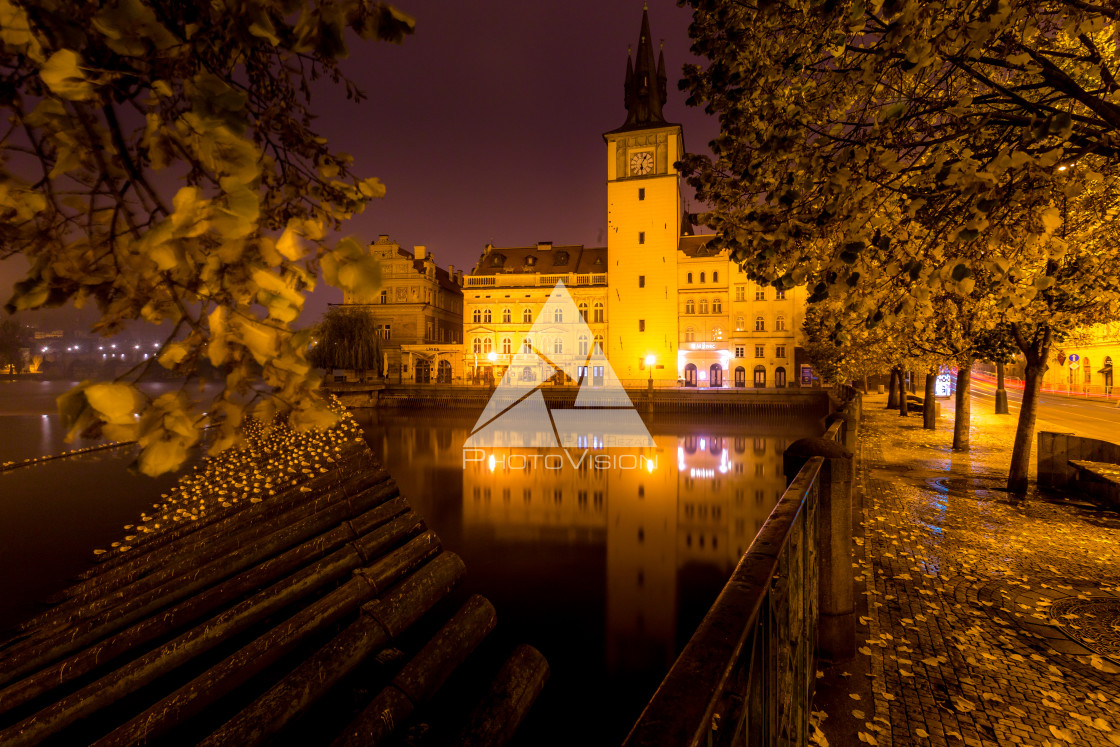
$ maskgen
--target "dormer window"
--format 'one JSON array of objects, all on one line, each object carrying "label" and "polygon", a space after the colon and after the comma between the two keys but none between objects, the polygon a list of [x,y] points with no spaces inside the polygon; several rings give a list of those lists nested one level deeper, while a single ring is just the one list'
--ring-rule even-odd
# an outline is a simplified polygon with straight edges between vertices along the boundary
[{"label": "dormer window", "polygon": [[529,256],[525,258],[525,265],[529,266],[531,267],[536,265],[537,259],[535,256]]},{"label": "dormer window", "polygon": [[566,251],[558,251],[554,256],[554,266],[566,266],[569,261],[569,253]]},{"label": "dormer window", "polygon": [[504,264],[506,259],[505,255],[499,253],[495,253],[492,257],[491,262],[491,267],[502,267]]}]

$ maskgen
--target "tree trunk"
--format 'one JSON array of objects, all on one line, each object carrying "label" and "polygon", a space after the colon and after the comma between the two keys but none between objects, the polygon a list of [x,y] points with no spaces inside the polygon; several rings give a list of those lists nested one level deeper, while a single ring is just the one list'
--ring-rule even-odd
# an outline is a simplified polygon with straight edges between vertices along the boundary
[{"label": "tree trunk", "polygon": [[907,390],[904,373],[900,369],[899,376],[900,391],[899,406],[899,415],[906,418],[909,414],[909,393]]},{"label": "tree trunk", "polygon": [[899,369],[895,367],[891,369],[888,391],[888,401],[886,407],[890,409],[899,407],[898,395],[901,388],[899,378]]},{"label": "tree trunk", "polygon": [[997,379],[997,386],[995,396],[995,414],[1008,414],[1009,412],[1004,377],[1004,363],[1001,361],[996,363]]},{"label": "tree trunk", "polygon": [[868,376],[864,375],[862,378],[862,382],[863,392],[865,395],[869,393],[869,389]]},{"label": "tree trunk", "polygon": [[970,447],[969,441],[970,433],[970,399],[971,367],[972,359],[968,358],[958,369],[956,389],[954,433],[952,448],[955,451],[968,451]]},{"label": "tree trunk", "polygon": [[935,389],[938,370],[939,369],[935,368],[926,373],[925,380],[923,410],[923,429],[936,430],[936,412]]},{"label": "tree trunk", "polygon": [[1029,464],[1042,379],[1046,370],[1051,340],[1051,330],[1047,327],[1042,327],[1036,331],[1029,344],[1023,337],[1017,324],[1012,324],[1012,330],[1025,360],[1024,388],[1011,461],[1007,487],[1009,492],[1017,496],[1024,496],[1028,488]]}]

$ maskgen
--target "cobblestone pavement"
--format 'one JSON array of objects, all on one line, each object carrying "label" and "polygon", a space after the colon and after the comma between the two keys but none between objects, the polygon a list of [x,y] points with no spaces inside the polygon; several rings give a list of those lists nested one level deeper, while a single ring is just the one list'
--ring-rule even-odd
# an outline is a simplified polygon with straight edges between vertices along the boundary
[{"label": "cobblestone pavement", "polygon": [[829,668],[817,685],[823,733],[832,744],[912,745],[1120,745],[1120,516],[1076,499],[1033,494],[1017,503],[1003,490],[1014,432],[1014,418],[973,411],[971,452],[955,456],[951,451],[952,412],[941,418],[938,431],[923,431],[920,413],[905,419],[885,407],[885,395],[865,398],[860,477],[863,494],[862,536],[856,534],[856,590],[864,595],[857,631],[857,661]]}]

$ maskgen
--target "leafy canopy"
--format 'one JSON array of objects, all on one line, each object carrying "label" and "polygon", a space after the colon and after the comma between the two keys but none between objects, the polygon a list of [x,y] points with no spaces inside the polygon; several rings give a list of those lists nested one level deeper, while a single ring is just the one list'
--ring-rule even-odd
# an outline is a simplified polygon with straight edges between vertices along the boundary
[{"label": "leafy canopy", "polygon": [[334,306],[329,309],[315,329],[315,337],[309,358],[315,367],[331,369],[336,368],[360,371],[381,371],[382,357],[380,342],[381,338],[373,317],[367,310],[359,306]]},{"label": "leafy canopy", "polygon": [[696,0],[691,34],[707,65],[687,67],[682,89],[721,120],[721,133],[711,145],[716,158],[689,156],[683,165],[700,198],[713,208],[702,216],[756,279],[786,287],[809,282],[812,302],[834,297],[871,326],[902,316],[934,317],[934,300],[947,293],[967,298],[976,292],[993,306],[995,320],[1074,325],[1114,310],[1120,294],[1116,270],[1120,249],[1114,218],[1120,205],[1120,57],[1115,29],[1120,13],[1113,4],[1061,0],[911,0],[827,2],[788,0],[749,4],[718,0]]},{"label": "leafy canopy", "polygon": [[[318,381],[305,356],[311,333],[296,327],[305,296],[320,278],[349,292],[373,287],[377,268],[358,242],[348,238],[330,246],[325,237],[385,190],[377,179],[353,175],[350,155],[334,150],[313,130],[312,92],[328,80],[343,85],[350,100],[364,98],[340,70],[348,35],[399,42],[413,29],[413,21],[389,6],[367,0],[113,0],[99,4],[82,0],[0,1],[0,103],[9,114],[0,149],[0,256],[24,255],[31,267],[7,304],[9,311],[95,303],[101,315],[94,329],[110,336],[132,319],[168,325],[158,364],[190,376],[204,357],[225,374],[225,390],[206,410],[221,425],[212,452],[234,444],[243,413],[252,405],[289,415],[294,427],[325,426],[335,417],[314,394]],[[202,410],[182,392],[150,401],[134,385],[146,369],[140,367],[114,383],[84,383],[59,401],[71,435],[99,423],[111,426],[115,438],[138,438],[144,446],[138,467],[153,475],[176,467],[198,438]]]}]

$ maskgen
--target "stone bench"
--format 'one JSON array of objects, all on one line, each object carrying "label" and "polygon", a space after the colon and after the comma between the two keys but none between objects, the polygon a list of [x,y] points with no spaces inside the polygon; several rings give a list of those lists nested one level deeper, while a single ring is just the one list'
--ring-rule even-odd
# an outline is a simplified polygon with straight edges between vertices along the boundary
[{"label": "stone bench", "polygon": [[1120,464],[1083,460],[1071,460],[1067,462],[1077,470],[1077,482],[1083,484],[1089,494],[1105,501],[1114,508],[1120,509]]}]

